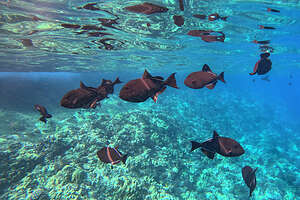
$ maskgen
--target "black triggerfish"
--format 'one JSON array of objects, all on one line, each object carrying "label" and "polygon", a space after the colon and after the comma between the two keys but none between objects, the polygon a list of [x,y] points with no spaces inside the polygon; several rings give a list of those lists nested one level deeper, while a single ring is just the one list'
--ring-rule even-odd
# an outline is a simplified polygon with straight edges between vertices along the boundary
[{"label": "black triggerfish", "polygon": [[243,179],[247,186],[250,188],[250,192],[249,197],[253,194],[252,193],[254,190],[256,186],[256,178],[255,173],[257,170],[257,168],[253,170],[250,166],[246,166],[242,168],[242,173]]},{"label": "black triggerfish", "polygon": [[199,89],[204,87],[204,86],[208,88],[209,89],[213,89],[215,86],[218,80],[220,80],[224,83],[225,83],[224,76],[224,72],[223,72],[218,75],[217,75],[211,71],[211,70],[207,64],[204,64],[202,71],[193,72],[187,76],[188,77],[184,80],[184,84],[188,87],[195,89]]},{"label": "black triggerfish", "polygon": [[112,165],[117,164],[122,161],[125,165],[128,155],[126,154],[127,155],[122,155],[122,154],[118,149],[118,147],[113,148],[109,147],[102,147],[97,153],[98,158],[103,162],[106,163],[111,163]]},{"label": "black triggerfish", "polygon": [[35,107],[34,108],[38,111],[39,111],[42,116],[39,120],[45,123],[47,122],[47,119],[45,118],[51,118],[52,116],[52,115],[48,113],[45,107],[37,104],[33,106]]},{"label": "black triggerfish", "polygon": [[174,88],[178,88],[176,84],[175,73],[173,73],[164,81],[162,76],[157,76],[153,77],[147,70],[145,70],[142,78],[132,80],[125,84],[121,90],[119,96],[122,99],[126,101],[133,102],[144,102],[150,97],[156,102],[159,94],[160,94],[166,89],[166,85]]},{"label": "black triggerfish", "polygon": [[201,150],[208,158],[213,159],[216,152],[217,153],[226,157],[236,157],[241,155],[245,152],[243,148],[238,142],[233,139],[225,137],[220,137],[216,131],[214,131],[213,136],[214,137],[202,143],[194,142],[196,141],[191,141],[192,146],[191,151],[193,151],[198,148],[201,148]]},{"label": "black triggerfish", "polygon": [[264,53],[260,54],[261,59],[258,61],[257,61],[255,65],[252,73],[248,73],[251,75],[255,75],[256,74],[261,75],[265,74],[270,71],[272,67],[272,63],[270,59],[268,58],[270,55],[270,53]]}]

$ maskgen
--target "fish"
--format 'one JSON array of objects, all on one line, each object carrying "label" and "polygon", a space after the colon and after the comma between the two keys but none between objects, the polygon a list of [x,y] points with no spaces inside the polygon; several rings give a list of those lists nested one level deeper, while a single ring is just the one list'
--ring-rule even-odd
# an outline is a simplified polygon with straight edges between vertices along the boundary
[{"label": "fish", "polygon": [[267,8],[267,11],[270,12],[280,12],[280,10],[269,8]]},{"label": "fish", "polygon": [[105,163],[109,163],[113,165],[120,163],[121,161],[125,164],[128,157],[128,154],[124,155],[118,150],[118,147],[113,148],[109,147],[104,147],[97,151],[97,155],[100,160]]},{"label": "fish", "polygon": [[32,40],[30,39],[21,39],[21,42],[23,46],[28,47],[32,47],[33,45]]},{"label": "fish", "polygon": [[98,8],[94,6],[98,4],[96,3],[89,3],[87,4],[82,7],[77,7],[77,9],[85,9],[95,11],[101,10]]},{"label": "fish", "polygon": [[252,195],[252,191],[253,192],[256,186],[256,178],[255,174],[258,168],[257,168],[253,170],[250,166],[246,166],[242,168],[242,175],[243,179],[246,184],[250,189],[250,192],[249,197],[253,196]]},{"label": "fish", "polygon": [[178,88],[176,83],[175,74],[176,73],[172,73],[164,82],[163,77],[159,76],[154,77],[145,69],[144,73],[142,77],[138,79],[132,80],[126,83],[122,88],[119,94],[119,97],[124,100],[130,102],[142,102],[146,101],[150,96],[152,98],[154,102],[157,102],[158,96],[159,95],[165,91],[167,85],[168,86],[179,89]]},{"label": "fish", "polygon": [[61,24],[62,27],[67,28],[77,29],[81,27],[80,25],[74,24]]},{"label": "fish", "polygon": [[206,15],[200,14],[194,14],[193,16],[200,19],[205,19],[206,17]]},{"label": "fish", "polygon": [[107,29],[100,27],[99,27],[95,25],[85,25],[81,27],[81,29],[86,30],[96,30],[103,31]]},{"label": "fish", "polygon": [[215,86],[218,80],[223,81],[221,82],[225,83],[224,76],[224,72],[223,72],[218,75],[217,75],[211,71],[211,70],[207,64],[204,64],[202,70],[202,71],[193,72],[187,76],[185,80],[184,79],[184,84],[188,87],[195,89],[199,89],[205,87],[206,87],[209,89],[213,89]]},{"label": "fish", "polygon": [[226,21],[228,17],[222,17],[217,13],[212,13],[214,14],[210,14],[208,17],[209,22],[210,21],[214,21],[220,19],[224,21]]},{"label": "fish", "polygon": [[244,149],[243,148],[238,142],[233,139],[226,137],[220,137],[216,131],[214,131],[213,134],[213,138],[209,139],[203,143],[199,143],[195,141],[191,141],[192,146],[190,151],[192,152],[196,149],[201,148],[201,150],[208,158],[213,159],[215,155],[215,153],[217,153],[225,157],[235,157],[240,156],[245,153]]},{"label": "fish", "polygon": [[179,6],[181,11],[184,11],[184,7],[183,0],[179,0]]},{"label": "fish", "polygon": [[42,117],[39,118],[39,120],[45,123],[47,122],[47,118],[51,118],[52,116],[52,115],[48,113],[45,107],[38,104],[34,105],[34,108],[38,111],[39,111],[42,116]]},{"label": "fish", "polygon": [[225,38],[225,34],[224,33],[219,31],[205,30],[190,30],[188,33],[188,35],[199,37],[201,37],[202,40],[206,42],[213,42],[217,41],[224,42]]},{"label": "fish", "polygon": [[259,28],[262,29],[268,29],[273,30],[277,28],[267,26],[259,25]]},{"label": "fish", "polygon": [[168,8],[161,6],[146,2],[145,3],[132,6],[125,7],[125,9],[131,12],[146,14],[148,15],[156,13],[160,13],[167,12],[168,10]]},{"label": "fish", "polygon": [[180,27],[184,24],[184,18],[181,16],[174,15],[173,18],[175,24]]},{"label": "fish", "polygon": [[253,43],[260,44],[269,44],[270,42],[270,40],[266,40],[262,41],[253,40]]},{"label": "fish", "polygon": [[270,71],[272,67],[272,63],[270,59],[268,58],[270,55],[270,53],[264,53],[260,54],[261,59],[258,61],[257,61],[255,65],[252,73],[249,73],[249,75],[254,75],[256,74],[261,75],[265,74]]},{"label": "fish", "polygon": [[80,81],[80,88],[67,92],[62,98],[60,102],[60,105],[66,108],[93,108],[93,109],[97,107],[97,105],[100,105],[99,101],[104,100],[102,99],[108,98],[108,94],[113,94],[114,90],[114,85],[116,84],[123,83],[118,79],[120,78],[116,78],[116,79],[113,83],[112,81],[103,79],[101,85],[97,88],[91,87],[87,87],[84,83]]}]

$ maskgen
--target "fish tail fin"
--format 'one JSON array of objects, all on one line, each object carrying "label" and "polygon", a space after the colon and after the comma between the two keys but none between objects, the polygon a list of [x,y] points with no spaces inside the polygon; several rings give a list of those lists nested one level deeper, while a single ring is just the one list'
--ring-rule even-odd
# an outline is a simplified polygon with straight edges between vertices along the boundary
[{"label": "fish tail fin", "polygon": [[202,146],[202,143],[199,143],[195,141],[191,141],[192,146],[190,151],[192,152],[193,151],[198,148]]},{"label": "fish tail fin", "polygon": [[176,73],[172,73],[167,79],[164,83],[169,86],[175,88],[179,89],[178,88],[178,87],[176,83],[175,74]]},{"label": "fish tail fin", "polygon": [[124,155],[122,158],[122,162],[125,164],[128,157],[128,154]]},{"label": "fish tail fin", "polygon": [[122,81],[120,81],[118,77],[117,77],[115,81],[114,80],[113,85],[122,83]]},{"label": "fish tail fin", "polygon": [[224,79],[224,72],[223,72],[219,74],[218,79],[224,83],[226,83],[226,81]]},{"label": "fish tail fin", "polygon": [[39,118],[39,120],[45,123],[47,122],[46,118],[43,116]]}]

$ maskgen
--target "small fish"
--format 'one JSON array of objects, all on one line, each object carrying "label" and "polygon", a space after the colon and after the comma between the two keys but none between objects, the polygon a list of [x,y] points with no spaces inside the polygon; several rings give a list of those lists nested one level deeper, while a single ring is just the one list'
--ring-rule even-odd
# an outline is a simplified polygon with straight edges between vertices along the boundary
[{"label": "small fish", "polygon": [[208,16],[200,14],[194,14],[196,15],[192,15],[195,17],[200,19],[204,19]]},{"label": "small fish", "polygon": [[66,28],[77,29],[81,27],[80,25],[74,24],[61,24],[62,27]]},{"label": "small fish", "polygon": [[250,189],[250,192],[249,197],[253,196],[252,195],[252,191],[253,192],[256,186],[256,179],[255,172],[256,172],[258,168],[257,167],[254,171],[250,166],[246,166],[242,168],[242,175],[243,179],[246,184]]},{"label": "small fish", "polygon": [[23,46],[28,47],[32,47],[33,45],[32,40],[30,39],[21,39],[21,43],[22,41]]},{"label": "small fish", "polygon": [[166,86],[169,86],[174,88],[178,88],[176,84],[175,73],[172,73],[164,82],[163,77],[159,76],[157,76],[153,77],[146,69],[143,75],[143,76],[143,77],[138,79],[132,80],[125,84],[121,90],[119,96],[122,99],[126,101],[133,102],[143,102],[147,100],[150,96],[152,98],[154,102],[156,102],[159,94],[163,93],[166,88]]},{"label": "small fish", "polygon": [[221,17],[218,13],[214,13],[208,16],[208,18],[209,21],[214,21],[220,19],[226,21],[228,17]]},{"label": "small fish", "polygon": [[268,81],[266,82],[270,82],[270,80],[268,74],[267,76],[261,78],[261,80]]},{"label": "small fish", "polygon": [[261,59],[258,61],[257,61],[255,65],[252,73],[248,73],[251,75],[255,75],[257,73],[258,75],[262,75],[265,74],[270,71],[272,67],[272,63],[270,59],[268,58],[270,55],[270,53],[262,53],[264,54],[260,54]]},{"label": "small fish", "polygon": [[37,104],[33,106],[35,107],[34,108],[38,111],[39,111],[42,116],[39,120],[45,123],[47,122],[47,119],[45,118],[51,118],[52,116],[52,115],[48,113],[45,107]]},{"label": "small fish", "polygon": [[184,18],[182,16],[178,16],[174,15],[173,18],[175,24],[180,27],[184,24]]},{"label": "small fish", "polygon": [[259,25],[259,28],[262,29],[268,29],[273,30],[277,28],[267,26]]},{"label": "small fish", "polygon": [[82,82],[80,82],[80,88],[73,90],[70,91],[64,95],[60,102],[60,105],[67,108],[96,108],[97,105],[100,105],[99,101],[104,100],[102,99],[108,98],[108,94],[112,94],[114,91],[114,85],[122,82],[117,77],[116,79],[113,83],[112,81],[103,79],[101,84],[98,88],[88,87]]},{"label": "small fish", "polygon": [[109,163],[113,165],[120,163],[122,161],[125,165],[128,155],[124,155],[118,150],[118,147],[113,148],[109,147],[102,147],[97,153],[98,158],[103,162],[105,163]]},{"label": "small fish", "polygon": [[217,153],[225,157],[234,157],[241,156],[245,152],[241,145],[236,141],[230,138],[224,137],[220,137],[216,131],[214,131],[213,136],[214,137],[202,143],[194,142],[196,141],[191,141],[192,146],[191,151],[191,152],[198,148],[201,148],[201,150],[208,158],[213,159],[215,154],[216,153]]},{"label": "small fish", "polygon": [[184,7],[183,0],[179,0],[179,6],[181,11],[184,11]]},{"label": "small fish", "polygon": [[280,10],[269,8],[267,8],[267,11],[270,12],[280,12]]},{"label": "small fish", "polygon": [[96,3],[90,3],[88,4],[87,4],[82,7],[77,7],[77,9],[85,9],[95,11],[100,10],[100,9],[94,6],[98,4]]},{"label": "small fish", "polygon": [[270,42],[270,40],[266,40],[262,41],[253,40],[253,43],[260,44],[269,44]]},{"label": "small fish", "polygon": [[223,32],[219,32],[208,30],[191,30],[188,32],[188,36],[189,35],[197,37],[201,37],[202,40],[206,42],[213,42],[217,41],[224,42],[225,38],[225,34]]},{"label": "small fish", "polygon": [[152,14],[156,13],[160,13],[167,12],[168,10],[168,8],[161,6],[146,2],[145,3],[132,6],[125,7],[126,10],[137,13],[141,13],[149,15]]},{"label": "small fish", "polygon": [[215,86],[218,80],[223,81],[221,82],[225,83],[224,76],[224,72],[223,72],[218,75],[217,75],[211,71],[211,70],[207,64],[204,64],[202,70],[202,71],[193,72],[187,76],[188,77],[184,80],[184,84],[188,87],[195,89],[199,89],[204,87],[204,86],[208,88],[209,89],[213,89]]},{"label": "small fish", "polygon": [[146,26],[149,27],[152,25],[150,23],[146,23]]}]

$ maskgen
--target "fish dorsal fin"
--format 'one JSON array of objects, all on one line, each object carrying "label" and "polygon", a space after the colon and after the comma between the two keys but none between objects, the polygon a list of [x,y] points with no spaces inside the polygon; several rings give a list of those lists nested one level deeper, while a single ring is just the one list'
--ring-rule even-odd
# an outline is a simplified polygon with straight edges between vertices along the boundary
[{"label": "fish dorsal fin", "polygon": [[151,79],[152,77],[150,73],[145,69],[144,73],[142,78],[145,79]]},{"label": "fish dorsal fin", "polygon": [[202,70],[204,72],[212,72],[210,68],[207,64],[204,64]]},{"label": "fish dorsal fin", "polygon": [[213,139],[217,139],[219,137],[218,133],[214,130],[213,135]]},{"label": "fish dorsal fin", "polygon": [[87,89],[87,87],[81,80],[80,82],[80,88],[85,89]]}]

